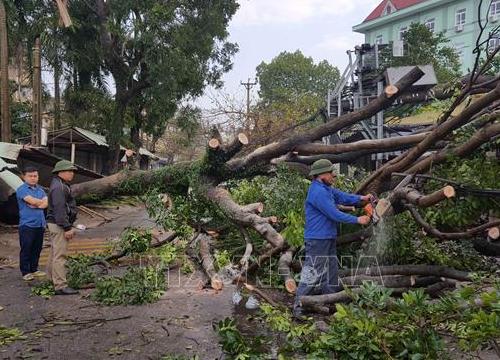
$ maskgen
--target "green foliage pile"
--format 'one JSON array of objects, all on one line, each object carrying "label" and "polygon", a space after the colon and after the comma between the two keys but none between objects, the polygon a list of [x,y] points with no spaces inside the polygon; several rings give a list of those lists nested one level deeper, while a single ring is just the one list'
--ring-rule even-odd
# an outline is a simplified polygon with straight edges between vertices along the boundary
[{"label": "green foliage pile", "polygon": [[229,318],[220,321],[214,326],[214,330],[217,331],[220,337],[220,343],[226,354],[230,356],[231,359],[243,360],[252,359],[259,359],[263,358],[261,353],[259,353],[259,349],[262,344],[261,339],[257,337],[249,338],[244,338],[239,331],[234,320]]},{"label": "green foliage pile", "polygon": [[99,256],[93,256],[81,254],[77,255],[68,257],[65,265],[67,269],[67,276],[68,284],[71,288],[78,289],[85,285],[89,284],[94,283],[96,278],[96,274],[89,265],[94,262],[100,258]]},{"label": "green foliage pile", "polygon": [[155,302],[161,297],[166,289],[165,276],[163,267],[157,267],[150,266],[146,267],[129,267],[122,277],[114,276],[108,276],[102,277],[96,280],[96,286],[95,290],[92,294],[92,299],[97,301],[106,305],[136,305]]},{"label": "green foliage pile", "polygon": [[[327,332],[319,332],[311,320],[300,323],[293,322],[289,311],[283,311],[267,305],[261,305],[263,324],[274,332],[274,336],[268,336],[282,340],[279,344],[279,358],[284,359],[299,356],[315,359],[420,359],[449,358],[449,348],[457,347],[464,352],[472,352],[489,346],[500,337],[500,283],[489,280],[491,285],[486,290],[480,281],[433,302],[421,289],[404,293],[400,299],[391,298],[390,291],[372,283],[364,283],[361,288],[362,292],[353,296],[353,302],[347,305],[337,304],[335,314],[331,320]],[[263,349],[259,355],[252,353],[258,348],[254,346],[251,338],[242,338],[234,324],[229,318],[218,328],[224,350],[228,352],[235,358],[255,358],[266,359],[270,358]]]},{"label": "green foliage pile", "polygon": [[413,219],[409,213],[402,213],[388,221],[385,227],[389,229],[387,235],[390,239],[386,247],[385,252],[378,257],[379,263],[388,265],[393,264],[418,264],[443,265],[466,271],[482,271],[493,272],[497,267],[492,259],[478,253],[474,248],[470,239],[447,241],[441,241],[435,238],[424,235],[420,228]]},{"label": "green foliage pile", "polygon": [[0,325],[0,347],[2,347],[18,340],[22,340],[27,338],[23,336],[23,332],[17,328],[8,328]]},{"label": "green foliage pile", "polygon": [[[496,216],[500,216],[500,202],[498,198],[487,196],[479,196],[467,193],[463,194],[459,193],[457,197],[448,201],[442,203],[425,210],[425,216],[426,220],[440,227],[445,226],[452,229],[467,226],[474,223],[479,219],[487,217],[491,210]],[[494,189],[498,188],[498,175],[500,172],[500,164],[496,159],[487,158],[484,151],[479,151],[468,159],[462,159],[450,158],[446,164],[438,166],[433,169],[433,175],[451,180],[474,189]],[[426,187],[429,192],[443,186],[443,182],[430,181]]]},{"label": "green foliage pile", "polygon": [[152,240],[152,235],[151,231],[146,229],[140,228],[126,228],[122,234],[119,241],[116,245],[117,249],[127,255],[134,254],[141,254],[146,252],[150,247]]},{"label": "green foliage pile", "polygon": [[40,296],[44,298],[48,299],[55,295],[55,290],[53,285],[52,282],[47,280],[34,285],[31,287],[31,291],[32,295]]},{"label": "green foliage pile", "polygon": [[[230,191],[235,201],[241,204],[248,204],[262,201],[265,205],[263,216],[277,216],[280,221],[284,225],[280,232],[291,246],[301,246],[303,243],[303,234],[305,222],[304,205],[310,183],[311,182],[298,172],[289,169],[284,166],[280,166],[275,177],[265,177],[261,176],[248,180],[246,179],[237,181],[231,184]],[[336,187],[348,192],[353,191],[356,185],[355,181],[339,174],[337,178]]]}]

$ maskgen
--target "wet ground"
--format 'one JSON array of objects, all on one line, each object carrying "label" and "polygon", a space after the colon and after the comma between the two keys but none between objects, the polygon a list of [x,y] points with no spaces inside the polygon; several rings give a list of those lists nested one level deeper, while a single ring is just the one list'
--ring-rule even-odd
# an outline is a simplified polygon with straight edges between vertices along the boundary
[{"label": "wet ground", "polygon": [[[196,355],[201,359],[222,359],[222,351],[218,343],[218,336],[212,325],[233,314],[234,308],[231,301],[233,289],[230,285],[218,293],[210,289],[202,289],[200,285],[204,279],[202,274],[198,272],[190,276],[183,275],[177,270],[170,270],[167,277],[168,289],[160,300],[153,304],[138,306],[100,306],[87,298],[92,290],[85,290],[75,296],[57,296],[47,299],[31,295],[30,286],[21,279],[17,266],[18,248],[17,228],[3,228],[0,234],[0,306],[5,307],[0,313],[0,326],[20,328],[24,333],[25,339],[0,348],[0,359],[104,359],[108,358],[131,359],[158,359],[167,355],[185,355],[190,358]],[[131,226],[153,227],[154,223],[147,217],[143,207],[125,207],[97,211],[114,220],[104,224],[101,218],[93,218],[84,214],[75,222],[87,225],[87,230],[80,232],[70,244],[70,254],[99,252],[107,247],[110,240],[118,237],[124,228]],[[41,258],[42,265],[46,260],[48,248],[44,248]]]}]

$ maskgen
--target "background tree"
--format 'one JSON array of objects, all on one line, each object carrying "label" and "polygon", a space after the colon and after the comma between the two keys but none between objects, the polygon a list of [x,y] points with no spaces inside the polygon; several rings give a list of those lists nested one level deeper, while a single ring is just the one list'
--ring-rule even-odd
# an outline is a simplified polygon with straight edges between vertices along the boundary
[{"label": "background tree", "polygon": [[262,62],[256,69],[257,77],[260,88],[259,92],[260,100],[254,112],[254,127],[264,142],[267,136],[296,123],[304,117],[314,112],[319,108],[323,108],[328,91],[334,87],[339,78],[339,70],[325,60],[315,64],[311,57],[306,57],[299,49],[293,53],[287,52],[282,52],[269,63]]},{"label": "background tree", "polygon": [[409,27],[407,32],[402,36],[405,44],[405,52],[403,57],[396,57],[392,56],[392,50],[388,49],[384,52],[385,61],[383,63],[383,67],[395,66],[418,65],[432,64],[439,82],[449,82],[455,80],[461,75],[459,57],[455,50],[451,47],[447,45],[449,41],[442,33],[432,33],[424,24],[418,23],[412,23]]}]

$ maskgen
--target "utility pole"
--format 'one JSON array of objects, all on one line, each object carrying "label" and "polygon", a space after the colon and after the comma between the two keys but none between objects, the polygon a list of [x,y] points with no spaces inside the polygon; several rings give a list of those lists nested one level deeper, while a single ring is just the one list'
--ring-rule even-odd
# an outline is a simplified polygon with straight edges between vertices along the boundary
[{"label": "utility pole", "polygon": [[32,113],[32,128],[31,145],[36,146],[41,146],[41,48],[40,37],[37,35],[33,49],[33,76]]},{"label": "utility pole", "polygon": [[245,86],[247,93],[247,112],[246,110],[247,125],[248,127],[250,120],[250,92],[253,86],[255,86],[257,83],[256,79],[255,82],[251,82],[250,79],[250,77],[246,83],[245,83],[241,81],[240,84],[244,86]]},{"label": "utility pole", "polygon": [[9,88],[8,65],[8,45],[7,22],[6,12],[3,0],[0,0],[0,99],[1,121],[1,141],[6,142],[11,142],[11,126],[9,102],[10,98]]}]

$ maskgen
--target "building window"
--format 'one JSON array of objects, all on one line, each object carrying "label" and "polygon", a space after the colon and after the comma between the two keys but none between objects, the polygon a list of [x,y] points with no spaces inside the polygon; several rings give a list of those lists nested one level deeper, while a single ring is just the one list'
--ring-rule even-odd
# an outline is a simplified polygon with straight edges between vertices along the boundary
[{"label": "building window", "polygon": [[500,47],[500,38],[498,37],[493,37],[495,38],[491,38],[488,42],[488,53],[492,53],[493,52],[499,47]]},{"label": "building window", "polygon": [[398,39],[401,40],[405,39],[404,38],[404,34],[407,32],[408,28],[406,27],[401,27],[399,31],[399,35]]},{"label": "building window", "polygon": [[435,20],[433,17],[432,19],[428,19],[425,23],[425,25],[429,30],[429,32],[430,30],[433,34],[435,30]]},{"label": "building window", "polygon": [[493,0],[491,3],[489,13],[490,18],[494,19],[495,20],[500,17],[500,0]]},{"label": "building window", "polygon": [[466,19],[466,9],[461,9],[456,12],[455,22],[455,26],[457,30],[463,30],[463,26],[465,25]]},{"label": "building window", "polygon": [[376,35],[375,44],[383,44],[383,35],[378,35],[377,37]]}]

